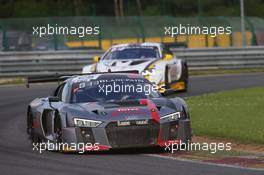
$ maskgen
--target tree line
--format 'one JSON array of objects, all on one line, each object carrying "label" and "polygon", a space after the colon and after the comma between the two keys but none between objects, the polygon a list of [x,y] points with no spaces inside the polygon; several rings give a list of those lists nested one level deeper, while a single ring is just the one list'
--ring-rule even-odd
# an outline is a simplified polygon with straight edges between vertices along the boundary
[{"label": "tree line", "polygon": [[[240,12],[240,0],[168,0],[0,0],[0,18],[32,17],[62,16],[131,16],[140,15],[144,16],[155,15],[168,15],[181,17],[202,15],[203,16],[239,16]],[[245,0],[245,11],[247,16],[253,16],[264,17],[264,0]]]}]

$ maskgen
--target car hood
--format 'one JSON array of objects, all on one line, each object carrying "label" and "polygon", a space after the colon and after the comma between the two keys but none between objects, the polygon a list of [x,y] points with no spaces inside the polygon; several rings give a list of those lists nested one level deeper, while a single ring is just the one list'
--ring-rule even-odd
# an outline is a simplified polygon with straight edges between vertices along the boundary
[{"label": "car hood", "polygon": [[131,60],[102,60],[97,66],[97,70],[100,72],[106,72],[110,70],[113,71],[118,71],[123,70],[121,71],[138,70],[140,74],[146,67],[157,60],[158,59],[135,59]]},{"label": "car hood", "polygon": [[[119,102],[92,102],[88,103],[72,104],[73,105],[67,107],[68,109],[67,110],[69,114],[68,117],[71,118],[75,118],[73,117],[88,119],[92,120],[107,121],[113,121],[130,120],[151,119],[152,117],[151,111],[149,106],[140,104],[139,100],[129,100],[131,101]],[[172,113],[176,111],[175,105],[174,105],[169,101],[171,100],[163,99],[155,99],[150,101],[152,102],[150,103],[154,103],[157,109],[160,116],[163,116]]]}]

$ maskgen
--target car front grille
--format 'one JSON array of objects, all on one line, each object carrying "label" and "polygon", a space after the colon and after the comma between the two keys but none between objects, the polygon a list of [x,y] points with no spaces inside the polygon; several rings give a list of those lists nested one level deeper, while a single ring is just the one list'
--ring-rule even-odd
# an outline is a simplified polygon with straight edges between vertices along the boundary
[{"label": "car front grille", "polygon": [[116,148],[124,148],[141,147],[145,147],[155,145],[156,143],[159,132],[159,124],[152,120],[149,120],[148,124],[142,125],[133,124],[128,126],[119,126],[118,127],[117,122],[110,122],[106,127],[106,131],[109,143],[110,143],[111,147]]}]

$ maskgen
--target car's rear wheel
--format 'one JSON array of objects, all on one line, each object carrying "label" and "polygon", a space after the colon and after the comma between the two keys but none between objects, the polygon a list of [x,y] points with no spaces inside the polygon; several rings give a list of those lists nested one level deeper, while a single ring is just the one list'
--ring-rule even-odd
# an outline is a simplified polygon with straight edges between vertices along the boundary
[{"label": "car's rear wheel", "polygon": [[189,80],[189,76],[188,67],[186,62],[183,62],[182,65],[182,75],[184,80],[185,86],[185,90],[184,88],[183,92],[187,92],[188,88]]}]

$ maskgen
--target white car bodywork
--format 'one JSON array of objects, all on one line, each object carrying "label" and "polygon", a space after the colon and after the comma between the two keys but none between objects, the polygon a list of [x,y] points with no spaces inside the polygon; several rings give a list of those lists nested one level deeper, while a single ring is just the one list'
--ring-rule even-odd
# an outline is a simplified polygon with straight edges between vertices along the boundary
[{"label": "white car bodywork", "polygon": [[[107,51],[103,54],[99,62],[94,64],[85,66],[82,71],[83,73],[102,72],[107,72],[137,70],[141,74],[145,76],[149,81],[161,86],[165,86],[166,77],[167,75],[167,83],[171,83],[180,80],[182,73],[182,60],[177,59],[175,55],[170,59],[163,59],[164,55],[163,45],[159,43],[144,43],[140,44],[121,44],[113,46]],[[154,47],[158,49],[159,54],[159,58],[135,59],[127,59],[121,60],[123,59],[108,60],[104,59],[108,52],[120,48],[126,48],[130,46],[134,46],[135,45],[138,47],[142,46],[143,47]]]}]

